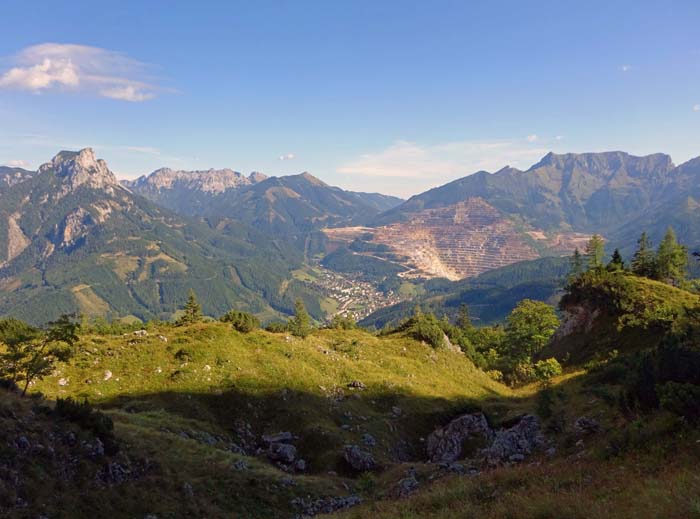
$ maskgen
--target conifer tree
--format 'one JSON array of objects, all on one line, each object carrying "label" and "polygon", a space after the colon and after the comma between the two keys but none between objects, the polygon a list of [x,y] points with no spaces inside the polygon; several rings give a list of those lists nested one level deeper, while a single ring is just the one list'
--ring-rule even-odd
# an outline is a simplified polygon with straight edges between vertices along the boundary
[{"label": "conifer tree", "polygon": [[202,320],[202,313],[200,304],[199,304],[195,293],[191,288],[190,290],[188,300],[185,306],[183,314],[177,323],[181,325],[193,324]]},{"label": "conifer tree", "polygon": [[572,281],[578,277],[582,273],[584,269],[583,258],[578,248],[576,248],[573,255],[570,259],[570,265],[569,280]]},{"label": "conifer tree", "polygon": [[463,331],[471,331],[475,326],[472,324],[468,306],[464,303],[460,305],[456,321],[456,326]]},{"label": "conifer tree", "polygon": [[621,271],[625,269],[625,265],[619,249],[616,248],[613,253],[611,260],[607,266],[607,270],[611,272]]},{"label": "conifer tree", "polygon": [[594,234],[590,239],[586,246],[586,255],[588,262],[588,270],[597,270],[603,268],[603,259],[605,255],[604,244],[603,238],[599,234]]},{"label": "conifer tree", "polygon": [[658,248],[656,258],[656,275],[657,279],[677,285],[681,283],[685,278],[688,259],[687,248],[677,243],[675,232],[670,226],[666,232],[663,239]]},{"label": "conifer tree", "polygon": [[299,298],[295,302],[295,314],[289,323],[289,329],[292,334],[301,338],[308,336],[312,330],[311,319],[305,308],[303,301]]},{"label": "conifer tree", "polygon": [[655,268],[655,261],[654,252],[652,248],[651,242],[646,232],[643,232],[638,241],[638,247],[633,257],[631,265],[632,272],[637,275],[650,278],[654,276]]}]

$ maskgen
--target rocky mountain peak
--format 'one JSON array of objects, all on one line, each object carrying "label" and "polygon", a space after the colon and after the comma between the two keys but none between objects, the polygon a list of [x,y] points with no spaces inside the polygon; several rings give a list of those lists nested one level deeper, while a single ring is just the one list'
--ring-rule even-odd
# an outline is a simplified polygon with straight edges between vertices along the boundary
[{"label": "rocky mountain peak", "polygon": [[38,170],[39,174],[52,170],[56,176],[63,179],[73,189],[83,185],[98,189],[108,187],[119,186],[117,179],[107,166],[104,160],[96,158],[93,148],[86,148],[77,152],[69,151],[61,151],[49,162],[42,165]]},{"label": "rocky mountain peak", "polygon": [[535,171],[545,168],[563,170],[582,169],[595,176],[599,175],[606,176],[621,170],[629,171],[634,176],[656,176],[665,174],[673,169],[674,165],[670,156],[666,154],[659,153],[642,156],[636,156],[622,151],[612,151],[597,153],[573,153],[557,154],[550,152],[546,155],[536,164],[531,167],[529,171]]},{"label": "rocky mountain peak", "polygon": [[256,183],[261,182],[268,178],[268,176],[262,173],[257,171],[252,171],[248,177],[248,178],[252,183]]},{"label": "rocky mountain peak", "polygon": [[305,172],[301,173],[299,176],[308,182],[315,185],[322,186],[326,186],[325,182],[321,181],[320,179],[305,171]]},{"label": "rocky mountain peak", "polygon": [[238,188],[260,181],[253,178],[253,176],[247,177],[236,171],[227,168],[189,171],[161,168],[146,176],[142,176],[134,181],[125,181],[124,185],[130,188],[155,193],[179,188],[190,191],[198,191],[215,194],[220,194],[232,188]]}]

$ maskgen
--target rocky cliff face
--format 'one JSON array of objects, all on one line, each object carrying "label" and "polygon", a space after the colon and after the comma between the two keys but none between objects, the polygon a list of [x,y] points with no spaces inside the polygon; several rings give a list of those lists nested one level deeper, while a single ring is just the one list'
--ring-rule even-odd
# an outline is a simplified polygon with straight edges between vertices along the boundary
[{"label": "rocky cliff face", "polygon": [[83,186],[94,189],[104,189],[111,193],[116,189],[121,189],[120,185],[113,173],[109,169],[104,160],[96,159],[94,152],[91,148],[86,148],[78,152],[61,151],[51,161],[40,166],[38,170],[39,175],[50,172],[62,181],[64,187],[63,194]]},{"label": "rocky cliff face", "polygon": [[169,168],[161,168],[146,176],[141,177],[133,181],[124,181],[123,185],[142,195],[149,196],[156,196],[164,191],[174,190],[195,191],[212,194],[220,194],[230,189],[235,189],[262,181],[268,177],[256,171],[247,177],[240,173],[229,169],[213,169],[198,171],[173,170]]}]

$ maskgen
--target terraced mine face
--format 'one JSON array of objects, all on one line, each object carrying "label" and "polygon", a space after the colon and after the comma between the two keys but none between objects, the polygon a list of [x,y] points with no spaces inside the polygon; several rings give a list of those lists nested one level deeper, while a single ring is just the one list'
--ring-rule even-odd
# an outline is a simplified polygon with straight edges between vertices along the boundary
[{"label": "terraced mine face", "polygon": [[323,230],[332,243],[347,244],[357,239],[388,247],[390,252],[359,252],[399,263],[410,269],[402,275],[408,277],[443,277],[454,280],[475,276],[486,271],[520,261],[535,259],[545,255],[570,254],[575,247],[583,248],[589,236],[575,232],[546,233],[508,217],[479,197],[473,197],[449,206],[427,209],[410,214],[408,220],[374,228],[360,227],[329,229]]}]

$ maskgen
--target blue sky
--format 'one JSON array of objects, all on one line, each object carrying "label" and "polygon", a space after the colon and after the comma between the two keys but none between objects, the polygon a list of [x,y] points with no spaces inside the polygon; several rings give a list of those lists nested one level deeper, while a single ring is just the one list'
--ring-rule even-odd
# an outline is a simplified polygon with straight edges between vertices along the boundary
[{"label": "blue sky", "polygon": [[481,169],[495,170],[507,164],[525,169],[548,151],[577,152],[619,149],[638,154],[666,151],[679,163],[700,154],[700,2],[607,1],[603,2],[334,1],[178,2],[121,2],[3,0],[0,23],[0,163],[36,167],[62,148],[94,147],[120,177],[133,177],[163,166],[184,169],[229,167],[246,173],[257,170],[276,175],[308,171],[330,183],[352,189],[410,195]]}]

